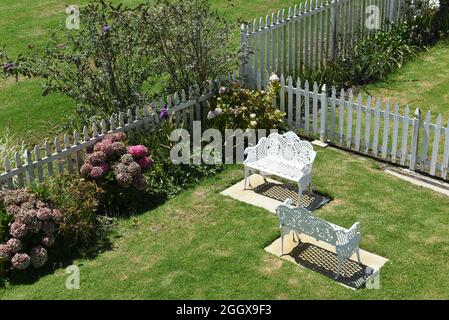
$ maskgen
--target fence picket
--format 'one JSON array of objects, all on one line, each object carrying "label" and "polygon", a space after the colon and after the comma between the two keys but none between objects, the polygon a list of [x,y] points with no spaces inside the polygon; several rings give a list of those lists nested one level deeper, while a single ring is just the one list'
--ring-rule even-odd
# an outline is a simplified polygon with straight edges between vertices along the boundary
[{"label": "fence picket", "polygon": [[429,111],[428,110],[423,126],[423,136],[421,158],[420,156],[419,164],[424,166],[425,168],[427,162],[430,136],[431,112]]},{"label": "fence picket", "polygon": [[[23,188],[25,183],[24,182],[24,174],[21,172],[20,171],[17,175],[17,179],[19,188]],[[17,151],[15,154],[15,158],[16,168],[20,168],[23,166],[22,162],[21,157]]]},{"label": "fence picket", "polygon": [[298,78],[296,82],[296,90],[295,94],[296,100],[296,128],[299,129],[301,128],[301,85],[301,80]]},{"label": "fence picket", "polygon": [[407,158],[407,152],[408,134],[409,120],[410,122],[409,115],[409,107],[407,106],[404,111],[404,115],[402,125],[402,138],[401,157],[400,164],[404,166],[406,162]]},{"label": "fence picket", "polygon": [[[5,156],[4,159],[4,165],[5,173],[9,173],[11,170],[11,163],[9,159]],[[7,183],[8,189],[13,189],[14,187],[13,183],[13,179],[12,178],[8,178],[6,181]],[[1,188],[1,184],[0,182],[0,186]]]},{"label": "fence picket", "polygon": [[314,81],[313,88],[313,107],[312,105],[313,111],[312,109],[313,115],[313,133],[316,134],[318,133],[318,84],[315,82]]},{"label": "fence picket", "polygon": [[42,159],[41,154],[41,150],[39,146],[37,144],[34,149],[34,152],[36,161],[35,166],[37,170],[38,174],[38,178],[39,182],[42,182],[44,179],[42,164],[40,160]]},{"label": "fence picket", "polygon": [[335,136],[335,131],[336,111],[336,89],[334,86],[332,89],[331,103],[331,107],[330,126],[330,131],[329,136],[330,140],[333,144]]},{"label": "fence picket", "polygon": [[394,164],[396,162],[397,154],[398,138],[399,120],[399,104],[397,103],[396,102],[395,106],[393,122],[393,134],[392,138],[393,138],[392,142],[391,159]]},{"label": "fence picket", "polygon": [[386,159],[388,154],[388,146],[389,136],[390,116],[390,103],[391,102],[387,101],[386,108],[384,114],[384,120],[383,137],[382,148],[381,153],[382,159]]},{"label": "fence picket", "polygon": [[368,96],[367,102],[367,106],[365,110],[365,136],[364,134],[365,140],[365,154],[369,154],[370,147],[371,129],[371,115],[372,111],[371,107],[372,101],[372,97]]},{"label": "fence picket", "polygon": [[25,155],[27,163],[27,173],[28,181],[30,184],[34,182],[35,177],[34,170],[33,162],[32,158],[32,154],[30,150],[26,150]]},{"label": "fence picket", "polygon": [[[52,177],[53,177],[54,174],[53,163],[51,160],[47,165],[47,171],[49,176]],[[50,157],[52,155],[50,147],[50,143],[49,145],[48,141],[45,141],[45,145],[44,145],[46,156],[46,157]]]},{"label": "fence picket", "polygon": [[441,170],[442,172],[441,174],[443,179],[447,179],[449,162],[449,119],[446,127],[445,130],[445,140],[444,151]]},{"label": "fence picket", "polygon": [[355,145],[355,149],[356,151],[360,151],[361,131],[362,111],[361,112],[362,100],[362,96],[363,95],[359,94],[357,103],[356,116],[356,126]]},{"label": "fence picket", "polygon": [[288,79],[288,116],[287,114],[288,121],[288,125],[290,128],[293,124],[293,81],[291,75]]},{"label": "fence picket", "polygon": [[345,91],[342,89],[340,93],[339,104],[339,144],[342,145],[343,145],[344,125],[344,111],[346,102],[345,101]]},{"label": "fence picket", "polygon": [[346,147],[351,149],[352,141],[352,129],[353,123],[352,125],[353,107],[353,92],[351,88],[349,91],[348,109],[347,120],[346,145]]},{"label": "fence picket", "polygon": [[437,123],[435,127],[434,128],[434,140],[432,154],[430,168],[430,175],[435,175],[436,171],[436,167],[438,158],[438,154],[440,139],[442,124],[442,117],[440,113],[437,118]]},{"label": "fence picket", "polygon": [[281,75],[280,82],[281,86],[280,91],[280,108],[281,112],[285,112],[285,80],[284,75]]},{"label": "fence picket", "polygon": [[305,134],[308,135],[310,131],[310,96],[309,83],[306,79],[305,86],[305,94],[304,98],[305,106]]},{"label": "fence picket", "polygon": [[380,100],[377,100],[375,112],[374,125],[374,130],[373,145],[372,152],[375,157],[377,157],[379,151],[378,147],[379,141],[380,121],[381,103]]}]

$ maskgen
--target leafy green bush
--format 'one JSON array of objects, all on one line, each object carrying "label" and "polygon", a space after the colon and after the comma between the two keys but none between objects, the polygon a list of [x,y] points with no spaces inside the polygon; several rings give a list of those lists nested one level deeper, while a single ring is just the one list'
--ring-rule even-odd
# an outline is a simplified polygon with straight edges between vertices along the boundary
[{"label": "leafy green bush", "polygon": [[191,84],[200,84],[232,70],[237,66],[238,56],[231,43],[233,33],[230,26],[216,12],[212,11],[207,0],[146,1],[133,9],[120,4],[116,6],[105,0],[96,0],[79,9],[82,22],[79,30],[68,30],[64,24],[43,46],[29,46],[29,50],[15,59],[8,56],[5,50],[0,50],[0,62],[3,66],[3,72],[6,77],[22,75],[45,79],[43,94],[57,92],[67,96],[74,100],[77,106],[76,113],[63,129],[80,128],[94,118],[108,118],[113,113],[146,105],[161,92],[154,92],[153,87],[163,88],[171,93],[189,88]]},{"label": "leafy green bush", "polygon": [[222,169],[222,165],[203,165],[183,164],[175,165],[170,158],[170,152],[175,143],[170,140],[170,134],[176,128],[173,123],[167,119],[159,122],[158,126],[149,132],[144,129],[136,130],[128,134],[130,143],[135,144],[141,144],[150,146],[151,158],[154,159],[154,163],[150,171],[146,172],[145,175],[148,185],[145,191],[146,195],[140,198],[140,203],[146,202],[146,206],[156,206],[171,198],[186,188],[195,184],[203,178],[217,174]]},{"label": "leafy green bush", "polygon": [[243,88],[236,82],[220,88],[218,94],[215,98],[217,102],[212,104],[211,109],[208,114],[209,125],[223,132],[226,129],[277,129],[281,129],[283,125],[283,121],[285,114],[276,108],[273,103],[278,95],[280,87],[279,79],[273,79],[268,86],[268,91],[254,91]]},{"label": "leafy green bush", "polygon": [[105,194],[104,190],[98,187],[95,182],[71,175],[66,175],[54,178],[42,184],[33,186],[33,192],[40,198],[53,204],[60,209],[62,216],[57,232],[63,246],[75,247],[79,249],[85,249],[96,241],[104,237],[108,226],[104,224],[105,220],[98,217],[98,210],[101,199]]}]

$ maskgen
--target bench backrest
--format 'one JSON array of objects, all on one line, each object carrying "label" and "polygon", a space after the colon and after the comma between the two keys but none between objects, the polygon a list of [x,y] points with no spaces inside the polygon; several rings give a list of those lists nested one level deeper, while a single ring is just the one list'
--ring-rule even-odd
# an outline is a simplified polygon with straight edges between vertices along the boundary
[{"label": "bench backrest", "polygon": [[300,207],[291,208],[290,202],[286,202],[285,204],[281,205],[276,209],[280,222],[281,227],[286,227],[316,238],[317,240],[324,241],[330,244],[335,245],[337,241],[337,232],[331,224],[324,220],[312,215],[307,209]]},{"label": "bench backrest", "polygon": [[279,158],[279,157],[289,162],[296,164],[302,165],[311,163],[315,160],[316,153],[313,149],[313,147],[308,141],[304,141],[299,138],[294,132],[288,132],[282,135],[276,133],[270,134],[266,141],[263,142],[267,149],[267,156]]}]

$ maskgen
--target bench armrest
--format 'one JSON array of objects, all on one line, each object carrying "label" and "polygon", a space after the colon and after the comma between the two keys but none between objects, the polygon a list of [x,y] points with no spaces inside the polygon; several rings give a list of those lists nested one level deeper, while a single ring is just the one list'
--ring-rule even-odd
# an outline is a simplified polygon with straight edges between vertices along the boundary
[{"label": "bench armrest", "polygon": [[349,258],[359,247],[360,242],[361,238],[360,227],[360,222],[356,222],[350,229],[346,231],[337,231],[338,235],[336,236],[338,237],[337,254],[342,256],[345,258]]},{"label": "bench armrest", "polygon": [[255,147],[249,147],[245,149],[244,154],[245,155],[247,156],[245,160],[244,159],[244,164],[250,163],[254,162],[258,160],[257,157],[257,146],[253,146]]}]

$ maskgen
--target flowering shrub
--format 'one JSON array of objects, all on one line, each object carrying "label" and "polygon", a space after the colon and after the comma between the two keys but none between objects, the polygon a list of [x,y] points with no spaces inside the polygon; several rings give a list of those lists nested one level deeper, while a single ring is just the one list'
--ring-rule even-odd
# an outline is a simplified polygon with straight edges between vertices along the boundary
[{"label": "flowering shrub", "polygon": [[0,243],[0,262],[6,263],[10,263],[11,267],[18,270],[22,270],[26,269],[31,265],[36,268],[44,266],[48,258],[47,249],[53,246],[55,230],[60,221],[62,216],[59,210],[38,199],[29,191],[29,190],[22,189],[0,192],[0,206],[6,213],[10,221],[6,230],[8,232],[3,234],[3,243]]},{"label": "flowering shrub", "polygon": [[80,169],[81,174],[88,178],[96,180],[103,178],[116,181],[118,185],[124,188],[129,188],[132,186],[138,190],[144,190],[146,187],[146,181],[141,172],[148,169],[152,166],[153,162],[149,155],[148,149],[142,145],[131,146],[127,148],[124,142],[127,138],[125,133],[120,132],[115,134],[106,135],[104,139],[96,143],[87,155],[84,163]]},{"label": "flowering shrub", "polygon": [[276,98],[280,88],[279,80],[276,76],[271,78],[267,91],[253,91],[242,88],[236,81],[228,86],[224,86],[220,87],[216,99],[216,105],[213,105],[207,116],[211,126],[223,131],[225,129],[281,129],[282,127],[285,114],[272,105]]}]

